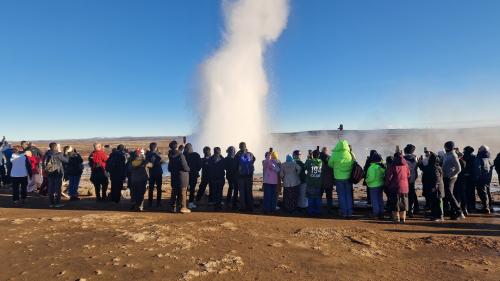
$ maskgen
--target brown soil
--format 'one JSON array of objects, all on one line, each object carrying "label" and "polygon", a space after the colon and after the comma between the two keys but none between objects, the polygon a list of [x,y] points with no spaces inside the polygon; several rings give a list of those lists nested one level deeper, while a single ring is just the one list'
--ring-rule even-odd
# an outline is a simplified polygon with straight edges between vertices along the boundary
[{"label": "brown soil", "polygon": [[462,221],[448,221],[444,223],[432,223],[421,217],[409,220],[405,225],[396,225],[388,221],[375,221],[367,218],[368,210],[357,208],[355,220],[342,220],[327,214],[320,218],[294,217],[281,214],[273,216],[224,212],[207,212],[207,207],[202,206],[201,211],[186,215],[166,213],[166,206],[141,213],[128,212],[128,199],[117,205],[110,203],[97,203],[90,196],[78,202],[65,202],[66,206],[61,210],[47,209],[47,198],[30,197],[23,208],[12,208],[11,199],[4,188],[0,195],[0,251],[2,255],[0,266],[0,280],[220,280],[454,280],[500,280],[500,215],[474,215]]}]

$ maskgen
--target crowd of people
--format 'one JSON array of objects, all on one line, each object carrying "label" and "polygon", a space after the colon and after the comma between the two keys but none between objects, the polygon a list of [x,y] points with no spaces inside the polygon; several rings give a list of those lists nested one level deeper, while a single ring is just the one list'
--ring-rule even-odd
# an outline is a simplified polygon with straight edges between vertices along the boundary
[{"label": "crowd of people", "polygon": [[[262,212],[273,213],[280,209],[291,214],[305,211],[310,216],[322,215],[324,194],[328,212],[332,211],[334,202],[333,193],[337,193],[339,215],[345,218],[353,217],[353,192],[355,184],[362,181],[366,187],[368,203],[372,208],[372,217],[384,220],[387,215],[397,223],[404,223],[407,216],[412,217],[420,213],[435,221],[442,221],[446,215],[455,220],[462,219],[474,212],[491,213],[493,203],[490,187],[494,168],[500,175],[500,153],[492,161],[489,148],[484,145],[479,147],[476,156],[473,147],[467,146],[461,152],[452,141],[444,143],[444,150],[437,153],[424,149],[424,154],[418,158],[415,154],[416,146],[409,144],[401,151],[397,146],[395,153],[384,159],[376,150],[372,150],[363,168],[359,164],[347,140],[340,140],[330,152],[327,147],[310,150],[304,160],[300,150],[296,150],[286,156],[284,162],[280,162],[278,153],[271,148],[265,154],[262,162],[263,182]],[[108,155],[99,143],[94,144],[93,150],[88,158],[90,169],[90,180],[94,186],[97,202],[109,201],[119,203],[126,183],[131,195],[131,209],[143,212],[145,203],[151,208],[156,198],[155,207],[161,207],[162,200],[163,166],[168,164],[171,182],[171,190],[169,206],[171,212],[189,213],[197,207],[208,191],[208,202],[216,211],[224,208],[246,212],[254,212],[253,184],[256,158],[248,149],[245,142],[239,143],[239,150],[232,146],[228,147],[224,157],[220,147],[203,147],[203,156],[194,151],[191,144],[180,144],[172,140],[167,156],[160,152],[157,143],[151,143],[148,149],[127,150],[124,145],[119,145]],[[78,190],[84,167],[84,158],[71,146],[62,147],[53,141],[45,153],[26,140],[12,147],[3,137],[0,149],[0,184],[11,185],[13,202],[16,206],[25,204],[28,192],[36,192],[48,197],[49,207],[62,208],[61,199],[63,181],[68,181],[68,194],[71,201],[80,200]],[[421,206],[416,191],[416,181],[420,175],[425,205]],[[476,209],[476,192],[480,199],[481,209]],[[225,199],[223,193],[226,182],[228,187]],[[107,191],[110,182],[111,190]]]}]

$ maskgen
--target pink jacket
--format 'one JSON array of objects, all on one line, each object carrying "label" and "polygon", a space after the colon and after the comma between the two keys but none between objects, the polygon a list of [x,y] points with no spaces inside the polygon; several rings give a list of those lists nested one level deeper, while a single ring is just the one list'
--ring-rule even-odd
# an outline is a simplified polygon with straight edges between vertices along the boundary
[{"label": "pink jacket", "polygon": [[269,160],[265,159],[267,160],[263,160],[263,183],[268,184],[277,184],[278,182],[278,177],[280,169],[279,164],[277,161],[273,160]]}]

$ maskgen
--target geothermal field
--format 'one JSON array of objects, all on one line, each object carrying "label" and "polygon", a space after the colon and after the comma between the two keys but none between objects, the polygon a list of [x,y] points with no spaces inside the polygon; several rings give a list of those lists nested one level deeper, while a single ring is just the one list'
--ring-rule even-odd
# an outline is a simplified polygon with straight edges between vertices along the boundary
[{"label": "geothermal field", "polygon": [[[9,188],[0,188],[0,249],[3,259],[0,268],[0,280],[273,280],[427,280],[431,278],[438,280],[498,280],[500,257],[500,216],[498,212],[490,215],[474,214],[461,221],[431,222],[422,216],[409,219],[405,225],[394,225],[390,220],[379,221],[369,218],[370,210],[366,203],[365,186],[355,187],[355,217],[351,220],[340,219],[336,209],[329,213],[325,206],[321,217],[311,218],[303,213],[292,215],[279,212],[274,215],[264,215],[260,210],[262,195],[262,178],[257,175],[254,180],[254,191],[257,211],[253,214],[243,214],[224,209],[215,213],[204,198],[196,211],[186,215],[168,213],[167,209],[170,192],[170,178],[166,175],[163,180],[163,206],[159,208],[147,208],[144,213],[131,212],[128,189],[122,192],[123,198],[120,204],[96,202],[87,167],[78,190],[82,200],[77,202],[64,201],[64,208],[57,210],[47,208],[49,199],[31,193],[26,204],[20,208],[13,208]],[[292,147],[327,146],[330,141],[335,142],[336,131],[276,135],[276,140],[284,146],[276,146],[276,150],[284,156]],[[112,146],[121,143],[128,147],[143,147],[153,140],[158,141],[163,152],[170,138],[144,138],[98,139],[102,143]],[[381,134],[389,136],[403,146],[411,131],[353,132],[347,131],[344,137],[349,138],[355,135],[361,140]],[[61,144],[74,146],[86,157],[94,140],[61,140]],[[500,202],[498,179],[495,174],[492,187],[495,201]],[[35,145],[44,148],[48,143],[39,141]],[[433,134],[424,130],[417,134]],[[337,207],[337,197],[334,191],[334,202]],[[468,129],[460,132],[469,135]]]}]

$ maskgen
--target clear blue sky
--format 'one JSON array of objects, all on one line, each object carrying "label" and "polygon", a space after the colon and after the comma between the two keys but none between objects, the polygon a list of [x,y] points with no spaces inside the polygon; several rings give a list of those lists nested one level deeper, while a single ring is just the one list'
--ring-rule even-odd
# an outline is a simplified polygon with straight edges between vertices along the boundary
[{"label": "clear blue sky", "polygon": [[[270,102],[274,131],[293,131],[336,128],[341,121],[350,129],[500,125],[500,0],[422,0],[418,1],[384,0],[292,0],[288,25],[279,41],[269,50],[267,66],[272,87]],[[195,120],[191,109],[197,66],[219,46],[223,25],[220,1],[212,0],[127,1],[123,0],[0,0],[0,60],[1,134],[17,139],[75,138],[101,136],[140,136],[189,134],[193,129]]]}]

